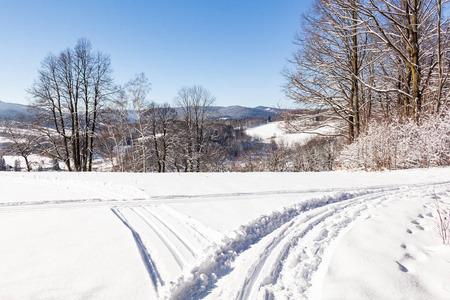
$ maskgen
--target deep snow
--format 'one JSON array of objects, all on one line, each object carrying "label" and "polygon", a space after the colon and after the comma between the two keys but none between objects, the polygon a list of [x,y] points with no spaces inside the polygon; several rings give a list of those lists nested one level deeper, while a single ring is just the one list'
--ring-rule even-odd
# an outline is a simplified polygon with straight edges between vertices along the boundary
[{"label": "deep snow", "polygon": [[450,247],[442,246],[436,230],[434,199],[450,203],[450,168],[371,173],[359,172],[291,173],[151,174],[91,173],[24,173],[0,172],[0,299],[165,299],[303,299],[427,299],[450,299],[450,291],[446,284],[450,279]]}]

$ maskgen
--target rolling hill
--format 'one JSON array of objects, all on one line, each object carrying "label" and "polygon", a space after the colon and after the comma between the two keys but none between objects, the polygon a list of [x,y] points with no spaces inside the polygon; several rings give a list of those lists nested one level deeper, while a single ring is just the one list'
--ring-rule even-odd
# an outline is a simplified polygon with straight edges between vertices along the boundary
[{"label": "rolling hill", "polygon": [[28,115],[28,106],[20,104],[15,103],[11,103],[0,101],[0,120],[4,120],[6,119],[11,120],[15,120],[20,117],[18,116],[24,115]]},{"label": "rolling hill", "polygon": [[[210,107],[211,117],[215,119],[238,119],[261,118],[274,117],[283,111],[283,110],[275,108],[263,106],[259,106],[254,108],[239,106],[235,106],[230,106],[226,107],[220,106],[214,106]],[[0,120],[16,120],[22,115],[29,116],[28,107],[29,106],[15,103],[11,103],[0,101]],[[132,110],[130,112],[132,115]]]}]

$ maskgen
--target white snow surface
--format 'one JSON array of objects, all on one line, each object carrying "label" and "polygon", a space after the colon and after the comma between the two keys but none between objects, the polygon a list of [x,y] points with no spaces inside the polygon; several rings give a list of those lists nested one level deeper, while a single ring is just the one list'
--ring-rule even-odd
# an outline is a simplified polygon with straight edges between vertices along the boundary
[{"label": "white snow surface", "polygon": [[260,140],[265,143],[270,143],[272,140],[279,144],[283,143],[288,146],[292,146],[294,144],[303,144],[307,142],[318,134],[327,135],[325,134],[332,135],[335,131],[333,127],[329,126],[307,132],[288,132],[285,127],[283,121],[276,121],[255,127],[247,129],[246,132],[249,135]]},{"label": "white snow surface", "polygon": [[450,204],[450,167],[373,173],[340,171],[317,173],[225,173],[157,174],[38,172],[0,172],[0,299],[450,299],[450,246],[442,246],[436,228],[435,200]]}]

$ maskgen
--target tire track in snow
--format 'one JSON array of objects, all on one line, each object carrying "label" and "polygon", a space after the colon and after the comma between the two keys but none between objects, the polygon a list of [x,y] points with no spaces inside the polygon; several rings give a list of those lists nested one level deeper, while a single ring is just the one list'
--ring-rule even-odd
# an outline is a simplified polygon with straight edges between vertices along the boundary
[{"label": "tire track in snow", "polygon": [[304,189],[296,190],[281,190],[271,191],[249,192],[221,193],[216,194],[182,195],[149,196],[148,201],[156,201],[151,204],[174,203],[185,203],[187,199],[192,200],[188,202],[208,202],[221,201],[221,198],[231,198],[229,200],[239,200],[240,197],[255,196],[265,196],[287,194],[319,194],[321,195],[329,193],[358,191],[363,190],[373,191],[380,190],[395,190],[404,187],[413,187],[415,188],[436,185],[450,184],[449,179],[444,181],[441,181],[425,183],[405,184],[393,184],[358,187],[349,187],[341,188],[337,187],[333,188]]},{"label": "tire track in snow", "polygon": [[131,232],[135,241],[141,256],[143,262],[146,268],[152,282],[152,285],[156,294],[158,295],[158,286],[163,286],[164,282],[160,275],[156,266],[150,254],[144,244],[140,236],[129,223],[123,215],[117,210],[111,208],[111,210],[119,219]]},{"label": "tire track in snow", "polygon": [[[171,289],[169,299],[196,299],[205,297],[215,285],[218,279],[225,276],[229,277],[231,263],[246,250],[259,242],[263,238],[282,228],[298,216],[307,213],[315,214],[319,208],[330,207],[331,203],[347,202],[352,199],[363,196],[386,192],[382,187],[374,191],[360,190],[359,192],[347,193],[338,192],[331,196],[324,196],[300,202],[299,204],[287,207],[282,211],[276,211],[269,215],[265,215],[240,228],[236,233],[234,238],[225,240],[211,249],[206,257],[191,271],[191,275],[187,277],[182,277],[178,280],[178,284]],[[236,290],[235,283],[231,289]],[[221,296],[217,298],[230,298]],[[398,188],[392,188],[392,190],[398,190]]]},{"label": "tire track in snow", "polygon": [[[384,191],[374,194],[357,197],[353,199],[328,205],[324,207],[318,208],[297,217],[278,231],[273,233],[270,241],[261,242],[256,262],[249,267],[243,280],[242,288],[238,292],[236,299],[272,299],[289,297],[289,293],[283,294],[294,289],[301,294],[296,296],[307,299],[312,278],[322,262],[323,253],[329,249],[328,245],[334,241],[348,226],[356,221],[363,211],[373,208],[398,195],[408,193],[410,190]],[[292,270],[284,274],[294,276],[290,281],[295,282],[295,286],[288,287],[278,282],[284,268],[290,270],[292,262],[296,264],[297,270],[296,276],[292,275]],[[411,189],[422,189],[425,187],[419,186]],[[291,264],[287,263],[289,257]],[[332,223],[332,227],[327,223]]]},{"label": "tire track in snow", "polygon": [[[275,235],[270,243],[261,250],[258,260],[250,268],[245,279],[244,283],[237,296],[238,300],[255,299],[258,292],[261,286],[276,281],[283,265],[282,264],[285,260],[291,248],[309,233],[314,230],[317,225],[334,216],[343,214],[348,209],[355,209],[356,205],[362,207],[356,210],[358,213],[367,208],[365,202],[378,198],[382,192],[376,195],[363,196],[363,199],[357,198],[345,201],[345,203],[336,203],[312,210],[311,212],[300,215],[286,225],[281,232]],[[268,262],[272,263],[270,270],[266,273],[261,271],[266,267]]]},{"label": "tire track in snow", "polygon": [[139,216],[154,232],[167,248],[167,249],[171,254],[174,259],[182,271],[183,267],[188,263],[183,255],[167,236],[167,235],[162,232],[161,230],[149,217],[138,211],[134,208],[130,209]]},{"label": "tire track in snow", "polygon": [[[240,228],[232,239],[226,240],[215,246],[198,266],[192,269],[190,276],[180,278],[177,285],[172,288],[168,297],[172,299],[199,299],[211,295],[210,299],[225,298],[236,298],[236,280],[230,281],[228,291],[223,291],[226,293],[232,291],[230,295],[223,295],[220,291],[224,281],[226,282],[235,269],[242,266],[229,267],[233,262],[244,254],[247,249],[253,250],[263,238],[269,236],[275,231],[280,230],[296,217],[308,214],[314,214],[323,209],[327,210],[336,207],[335,211],[346,205],[353,203],[361,207],[361,211],[351,210],[358,214],[351,217],[348,224],[352,223],[362,211],[367,209],[365,203],[370,203],[377,207],[379,201],[384,201],[397,194],[407,193],[413,189],[427,188],[431,186],[447,184],[448,180],[440,183],[422,184],[413,186],[408,184],[402,185],[392,185],[388,187],[382,186],[372,190],[364,188],[352,193],[337,193],[333,195],[310,199],[286,208],[282,211],[274,212],[272,214],[263,216]],[[265,283],[270,283],[270,276],[265,276]],[[242,277],[242,273],[246,274],[245,269],[235,276]],[[281,268],[279,266],[271,270],[274,273]],[[248,283],[255,279],[249,279],[241,278]],[[258,269],[258,262],[253,264]],[[246,298],[241,291],[242,298]],[[267,268],[263,265],[259,268]],[[247,257],[251,260],[256,258]],[[341,229],[346,227],[341,225]],[[278,278],[275,274],[274,279]]]},{"label": "tire track in snow", "polygon": [[160,214],[155,212],[159,209],[156,207],[152,207],[153,213],[148,207],[143,208],[151,215],[163,226],[185,247],[190,253],[194,259],[198,257],[194,250],[193,251],[194,247],[187,239],[182,238],[182,234],[178,232],[175,225],[174,227],[172,223],[170,227],[167,219],[162,220],[163,218]]},{"label": "tire track in snow", "polygon": [[198,221],[189,217],[174,209],[166,205],[163,205],[159,207],[167,214],[171,216],[179,222],[182,226],[189,227],[185,228],[192,233],[195,237],[198,242],[203,248],[210,245],[217,237],[221,235],[219,232],[211,228],[207,227]]},{"label": "tire track in snow", "polygon": [[[149,274],[158,299],[161,298],[161,293],[164,294],[164,290],[166,283],[171,281],[171,276],[165,272],[159,273],[157,265],[163,266],[168,263],[167,259],[174,261],[179,268],[180,273],[190,260],[195,263],[196,255],[193,245],[189,246],[189,239],[184,239],[178,231],[176,226],[182,226],[181,223],[175,224],[174,220],[168,220],[173,217],[169,214],[164,217],[164,210],[158,211],[160,207],[130,206],[132,207],[111,208],[111,210],[132,233],[144,264]],[[162,248],[160,248],[156,256],[156,263],[151,255],[155,242],[150,239],[149,232],[145,233],[144,226],[152,232],[151,236],[157,237],[164,247],[165,251],[170,255],[162,257],[160,252]],[[137,222],[137,220],[142,220],[141,226]],[[128,220],[125,215],[129,216]]]},{"label": "tire track in snow", "polygon": [[[153,255],[156,259],[156,265],[161,267],[161,276],[164,281],[171,284],[162,288],[169,288],[173,283],[183,272],[187,266],[192,265],[197,262],[198,254],[203,252],[205,244],[196,243],[196,246],[190,243],[196,241],[195,235],[189,231],[189,228],[184,229],[184,222],[178,222],[177,218],[166,211],[159,206],[134,206],[121,209],[124,215],[128,216],[129,222],[142,238],[144,245],[147,245],[147,251]],[[165,290],[161,288],[160,293]]]},{"label": "tire track in snow", "polygon": [[[293,226],[298,223],[293,220],[283,228],[282,232],[278,235],[274,237],[270,243],[265,247],[262,253],[261,252],[258,258],[258,261],[253,264],[247,274],[248,274],[245,278],[244,283],[237,296],[238,300],[252,299],[251,296],[254,291],[254,287],[266,262],[271,255],[273,255],[274,249],[278,247],[283,240],[287,238],[294,229]],[[316,214],[314,218],[311,216],[312,221],[306,221],[306,228],[300,234],[300,236],[307,231],[311,230],[312,226],[316,225],[320,222],[320,218],[324,217],[328,217],[333,214],[330,212]],[[276,268],[275,270],[277,271],[280,269]],[[259,287],[255,290],[258,291]],[[319,219],[315,218],[320,217]]]}]

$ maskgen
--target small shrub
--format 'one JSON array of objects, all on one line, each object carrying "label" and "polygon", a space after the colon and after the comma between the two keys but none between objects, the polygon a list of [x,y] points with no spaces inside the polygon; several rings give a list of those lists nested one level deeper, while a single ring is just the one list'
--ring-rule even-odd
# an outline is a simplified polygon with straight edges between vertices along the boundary
[{"label": "small shrub", "polygon": [[61,170],[59,165],[59,161],[56,159],[54,159],[53,162],[52,170],[55,171],[59,171]]},{"label": "small shrub", "polygon": [[439,235],[441,237],[443,245],[450,245],[450,204],[443,203],[434,193],[434,202],[437,214],[437,227]]},{"label": "small shrub", "polygon": [[1,157],[0,155],[0,171],[6,171],[6,165],[5,160],[2,155]]},{"label": "small shrub", "polygon": [[21,164],[19,160],[17,158],[14,162],[14,171],[21,171]]},{"label": "small shrub", "polygon": [[335,162],[340,146],[340,142],[338,138],[328,137],[314,137],[305,144],[299,144],[295,146],[292,156],[293,170],[301,172],[311,172],[330,171],[335,168]]}]

